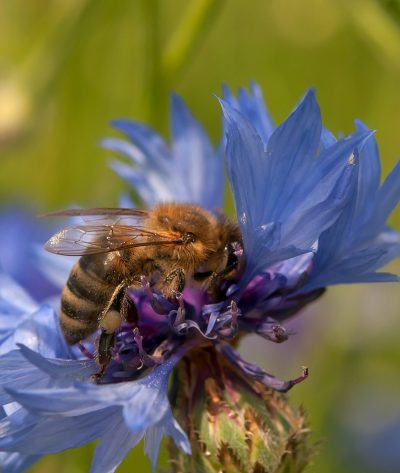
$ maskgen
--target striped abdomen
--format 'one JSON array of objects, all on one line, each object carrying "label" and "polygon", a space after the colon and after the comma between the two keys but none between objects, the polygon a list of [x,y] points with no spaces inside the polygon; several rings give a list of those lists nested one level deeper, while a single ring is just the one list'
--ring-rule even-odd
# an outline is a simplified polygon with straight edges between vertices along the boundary
[{"label": "striped abdomen", "polygon": [[98,318],[102,311],[110,300],[114,290],[119,283],[123,280],[123,273],[119,256],[115,253],[96,255],[82,256],[79,260],[73,267],[68,280],[62,292],[60,314],[60,322],[62,330],[66,340],[70,344],[74,344],[87,337],[98,329]]}]

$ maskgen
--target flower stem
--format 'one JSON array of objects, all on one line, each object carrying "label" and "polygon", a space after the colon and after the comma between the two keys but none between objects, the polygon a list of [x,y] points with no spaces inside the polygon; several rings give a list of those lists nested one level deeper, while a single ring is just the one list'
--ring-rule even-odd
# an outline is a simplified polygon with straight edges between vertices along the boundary
[{"label": "flower stem", "polygon": [[224,0],[193,0],[189,5],[186,10],[179,25],[164,49],[161,59],[161,69],[168,83],[175,79],[188,63],[193,55],[194,50],[197,48],[205,36],[222,5]]},{"label": "flower stem", "polygon": [[163,49],[161,44],[160,21],[162,16],[160,12],[162,4],[157,0],[146,0],[142,1],[143,9],[143,15],[145,26],[145,50],[147,54],[144,75],[146,113],[149,121],[157,128],[162,129],[165,125],[166,121],[168,92],[175,87],[176,79],[188,64],[194,52],[206,35],[224,0],[193,0],[186,9],[176,29]]},{"label": "flower stem", "polygon": [[145,27],[145,44],[144,50],[146,53],[144,68],[144,87],[146,114],[149,121],[156,127],[162,125],[166,106],[166,100],[165,85],[163,77],[160,70],[160,7],[159,0],[144,0],[142,4]]}]

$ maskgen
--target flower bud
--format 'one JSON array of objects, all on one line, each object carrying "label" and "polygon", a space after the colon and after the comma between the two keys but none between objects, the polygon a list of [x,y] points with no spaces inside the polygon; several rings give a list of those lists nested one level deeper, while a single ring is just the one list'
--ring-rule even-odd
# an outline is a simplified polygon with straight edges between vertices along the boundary
[{"label": "flower bud", "polygon": [[171,393],[175,416],[188,435],[192,446],[192,456],[185,455],[170,443],[171,469],[172,473],[297,473],[302,471],[308,463],[312,449],[309,444],[305,421],[302,411],[289,406],[286,396],[268,389],[260,383],[248,377],[225,359],[223,355],[210,346],[199,350],[183,359],[176,371]]}]

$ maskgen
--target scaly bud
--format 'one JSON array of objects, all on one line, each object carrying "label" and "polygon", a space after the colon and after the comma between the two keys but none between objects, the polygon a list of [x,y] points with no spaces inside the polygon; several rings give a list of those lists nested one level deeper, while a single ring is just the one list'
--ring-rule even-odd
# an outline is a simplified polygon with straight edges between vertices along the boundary
[{"label": "scaly bud", "polygon": [[186,455],[177,449],[171,442],[170,446],[172,473],[299,473],[304,469],[308,462],[312,450],[308,441],[308,431],[302,411],[289,406],[286,396],[268,389],[260,383],[251,379],[231,364],[210,345],[185,357],[176,370],[172,393],[172,403],[177,420],[189,436],[193,452],[191,456]]}]

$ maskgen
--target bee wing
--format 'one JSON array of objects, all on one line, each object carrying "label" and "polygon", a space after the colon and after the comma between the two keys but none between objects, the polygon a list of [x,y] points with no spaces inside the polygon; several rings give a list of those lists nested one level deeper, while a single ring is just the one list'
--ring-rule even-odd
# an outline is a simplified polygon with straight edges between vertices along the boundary
[{"label": "bee wing", "polygon": [[117,209],[95,208],[93,209],[74,209],[51,213],[45,216],[52,216],[73,217],[78,216],[84,219],[89,218],[86,222],[68,227],[60,231],[50,238],[44,247],[47,251],[57,254],[71,256],[90,255],[111,252],[133,247],[183,243],[182,241],[165,234],[149,230],[145,224],[149,212],[132,209]]},{"label": "bee wing", "polygon": [[151,231],[146,229],[142,226],[123,225],[115,224],[110,225],[102,224],[89,224],[75,225],[62,230],[49,239],[45,246],[47,251],[57,254],[70,256],[89,255],[98,254],[116,251],[126,248],[171,244],[179,244],[183,241],[174,239],[167,235]]},{"label": "bee wing", "polygon": [[70,209],[43,214],[42,217],[81,217],[82,220],[91,222],[96,221],[102,221],[106,222],[115,221],[116,217],[120,221],[125,220],[130,222],[147,218],[148,214],[148,211],[129,208],[91,208],[87,209]]}]

